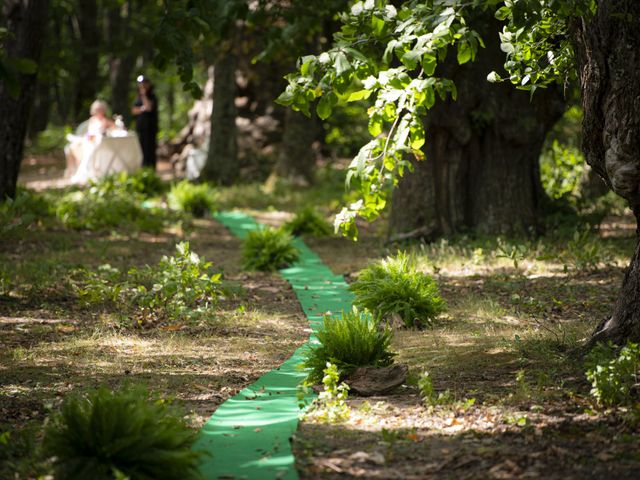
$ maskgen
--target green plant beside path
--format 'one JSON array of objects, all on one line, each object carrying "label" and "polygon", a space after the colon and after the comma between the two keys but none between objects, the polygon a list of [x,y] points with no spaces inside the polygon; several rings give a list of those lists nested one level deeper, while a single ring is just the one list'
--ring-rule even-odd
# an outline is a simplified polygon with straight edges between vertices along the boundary
[{"label": "green plant beside path", "polygon": [[[300,413],[298,387],[308,374],[297,367],[303,360],[303,354],[307,347],[303,345],[283,365],[269,372],[222,404],[205,425],[195,448],[204,450],[212,454],[203,462],[201,470],[205,478],[290,479],[298,478],[289,439],[296,430]],[[293,243],[300,253],[298,262],[279,272],[291,284],[297,296],[314,332],[322,325],[324,315],[327,311],[338,312],[351,309],[352,297],[343,278],[334,274],[300,239],[294,239]],[[216,218],[234,234],[242,239],[260,226],[250,217],[238,212],[217,213]],[[313,399],[314,394],[310,391],[303,400],[308,403]]]}]

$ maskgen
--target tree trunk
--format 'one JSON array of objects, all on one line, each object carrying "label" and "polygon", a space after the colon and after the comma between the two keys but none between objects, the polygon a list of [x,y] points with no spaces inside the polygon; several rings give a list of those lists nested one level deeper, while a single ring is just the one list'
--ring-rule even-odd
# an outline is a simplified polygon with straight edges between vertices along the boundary
[{"label": "tree trunk", "polygon": [[132,46],[134,33],[131,28],[132,2],[125,2],[124,4],[111,7],[108,12],[108,41],[112,54],[109,60],[109,81],[111,89],[111,107],[114,114],[121,115],[127,125],[131,119],[131,104],[129,96],[131,91],[134,70],[137,58],[137,50]]},{"label": "tree trunk", "polygon": [[[17,180],[23,153],[24,143],[37,82],[37,74],[26,75],[22,73],[19,77],[20,92],[17,98],[12,98],[0,82],[0,202],[7,197],[15,198]],[[49,0],[5,0],[3,7],[3,15],[6,20],[6,26],[12,35],[5,43],[5,52],[8,58],[26,58],[38,62],[41,55],[44,37],[42,33],[45,29],[49,4]]]},{"label": "tree trunk", "polygon": [[79,57],[77,82],[75,87],[74,114],[77,121],[81,122],[87,118],[90,104],[94,101],[98,90],[99,79],[98,74],[99,50],[98,9],[96,0],[83,0],[78,2],[77,13],[79,36],[77,43]]},{"label": "tree trunk", "polygon": [[235,74],[236,62],[236,55],[232,52],[227,52],[216,64],[214,68],[214,79],[213,108],[211,118],[211,132],[207,162],[202,173],[202,178],[224,185],[231,185],[239,175],[239,167],[237,155],[236,120],[237,113],[235,104],[236,90]]},{"label": "tree trunk", "polygon": [[564,109],[560,93],[551,89],[538,94],[531,100],[528,93],[516,90],[511,85],[487,83],[486,78],[488,72],[501,69],[505,57],[499,47],[497,22],[485,20],[487,31],[483,34],[487,48],[479,51],[476,61],[459,67],[453,59],[444,64],[444,74],[455,81],[458,92],[458,100],[442,102],[432,109],[425,122],[427,141],[425,150],[426,160],[414,163],[415,171],[406,175],[393,193],[390,223],[391,233],[411,232],[427,239],[467,231],[496,234],[526,234],[537,230],[543,190],[540,183],[539,156],[547,132],[560,117]]},{"label": "tree trunk", "polygon": [[[600,0],[595,18],[579,20],[573,28],[584,113],[583,126],[583,149],[586,160],[614,191],[626,199],[638,220],[640,220],[640,111],[640,19],[640,3],[636,0]],[[598,326],[591,338],[590,346],[599,341],[611,341],[621,345],[625,340],[640,341],[640,245],[638,245],[623,282],[622,290],[614,308],[612,316]]]},{"label": "tree trunk", "polygon": [[317,139],[318,124],[316,118],[309,118],[302,114],[291,109],[287,109],[285,113],[282,143],[275,169],[275,174],[279,177],[301,180],[306,183],[313,183],[316,155],[312,145]]},{"label": "tree trunk", "polygon": [[46,129],[49,122],[52,101],[51,86],[48,81],[39,81],[37,85],[36,92],[28,129],[28,139],[33,140],[37,139],[38,134]]}]

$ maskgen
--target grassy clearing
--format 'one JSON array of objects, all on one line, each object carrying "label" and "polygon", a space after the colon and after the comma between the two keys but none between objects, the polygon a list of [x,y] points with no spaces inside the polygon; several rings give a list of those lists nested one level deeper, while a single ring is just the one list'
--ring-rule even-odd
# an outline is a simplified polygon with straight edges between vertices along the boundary
[{"label": "grassy clearing", "polygon": [[[409,382],[391,396],[348,399],[349,420],[328,426],[315,414],[303,422],[294,442],[302,478],[538,478],[634,478],[640,465],[638,417],[633,408],[600,409],[591,398],[582,359],[575,354],[575,347],[610,311],[632,249],[634,225],[622,215],[604,222],[597,231],[574,226],[536,240],[463,236],[427,245],[418,243],[389,244],[384,241],[384,221],[362,228],[359,243],[333,237],[304,239],[333,270],[352,280],[370,262],[405,249],[415,256],[418,269],[435,277],[448,309],[425,331],[396,331],[392,346],[398,361],[410,365]],[[49,218],[14,229],[0,247],[0,420],[0,433],[11,430],[13,471],[34,472],[29,443],[39,438],[42,421],[58,408],[66,394],[105,385],[115,388],[128,381],[144,384],[183,407],[193,427],[201,425],[217,405],[264,372],[280,364],[309,334],[291,289],[274,274],[242,271],[240,243],[219,225],[208,218],[166,222],[159,232],[145,232],[138,229],[71,232]],[[162,256],[172,254],[177,243],[184,240],[222,272],[227,291],[208,317],[194,320],[163,319],[143,325],[107,306],[89,309],[81,305],[73,289],[78,267],[94,269],[106,262],[122,270],[156,264]],[[269,226],[282,226],[301,206],[311,204],[327,217],[344,198],[339,171],[327,168],[320,173],[323,184],[307,189],[277,183],[269,187],[237,186],[215,192],[219,209],[245,208]],[[432,406],[422,403],[419,380],[428,371],[436,395],[449,391],[446,401]],[[54,200],[65,192],[50,194]]]},{"label": "grassy clearing", "polygon": [[[308,336],[306,323],[291,288],[275,274],[245,273],[240,268],[240,244],[222,226],[205,218],[190,221],[189,231],[177,230],[169,225],[159,232],[149,233],[128,230],[93,232],[68,230],[54,222],[38,224],[12,232],[12,238],[0,246],[0,430],[10,446],[0,474],[4,478],[18,472],[19,478],[49,472],[51,467],[32,456],[41,436],[43,421],[58,409],[68,394],[89,391],[100,386],[115,389],[129,383],[146,385],[158,396],[174,402],[183,410],[193,428],[199,428],[218,405],[262,374],[282,363]],[[136,313],[129,314],[109,305],[84,305],[78,296],[76,286],[83,281],[79,270],[95,271],[100,265],[108,264],[123,270],[157,264],[163,255],[173,255],[177,242],[189,240],[192,250],[213,263],[213,268],[223,274],[224,294],[208,313],[195,319],[169,318],[144,323],[136,322]]]}]

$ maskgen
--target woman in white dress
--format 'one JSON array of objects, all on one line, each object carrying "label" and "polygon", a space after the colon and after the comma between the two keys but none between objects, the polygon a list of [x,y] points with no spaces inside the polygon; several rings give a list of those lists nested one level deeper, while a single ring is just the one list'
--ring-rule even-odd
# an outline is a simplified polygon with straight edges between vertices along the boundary
[{"label": "woman in white dress", "polygon": [[115,127],[114,121],[107,117],[108,104],[101,100],[95,100],[90,107],[90,118],[80,126],[76,135],[69,136],[70,143],[65,147],[65,151],[67,162],[65,176],[72,176],[72,182],[77,183],[85,183],[90,176],[90,172],[83,171],[88,168],[87,163],[82,161],[90,156],[92,151],[99,143],[108,130]]}]

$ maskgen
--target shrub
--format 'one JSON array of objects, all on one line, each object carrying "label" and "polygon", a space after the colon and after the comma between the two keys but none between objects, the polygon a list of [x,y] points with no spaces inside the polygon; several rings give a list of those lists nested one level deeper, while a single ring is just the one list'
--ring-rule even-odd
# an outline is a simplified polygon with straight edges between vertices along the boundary
[{"label": "shrub", "polygon": [[34,226],[41,220],[50,217],[51,204],[47,197],[41,194],[37,194],[29,190],[19,188],[14,199],[6,199],[0,202],[0,239],[6,239],[12,237],[19,236],[27,229]]},{"label": "shrub", "polygon": [[414,263],[406,253],[401,252],[394,256],[374,263],[363,270],[358,277],[350,286],[350,290],[355,294],[354,305],[370,310],[378,321],[388,321],[392,315],[398,315],[406,326],[422,328],[433,323],[434,319],[444,310],[444,301],[441,297],[435,280],[429,276],[416,270]]},{"label": "shrub", "polygon": [[104,387],[85,397],[75,396],[66,400],[60,413],[54,417],[46,429],[43,445],[46,454],[55,457],[56,478],[73,479],[112,479],[117,478],[146,479],[188,479],[201,478],[198,469],[201,454],[191,449],[197,434],[187,426],[185,422],[162,401],[150,401],[145,390],[127,388],[118,392],[111,392]]},{"label": "shrub", "polygon": [[575,270],[582,271],[586,270],[590,271],[594,271],[598,269],[599,265],[609,262],[613,259],[611,254],[588,227],[585,229],[576,229],[572,237],[567,243],[566,255],[560,260],[564,260],[565,270],[568,270],[568,264],[572,266]]},{"label": "shrub", "polygon": [[293,235],[298,236],[306,234],[316,237],[330,236],[333,232],[333,229],[329,224],[317,211],[310,207],[305,207],[296,213],[295,217],[284,225],[284,228]]},{"label": "shrub", "polygon": [[293,239],[290,234],[281,229],[267,228],[260,228],[260,229],[250,232],[243,242],[242,251],[242,257],[243,267],[248,270],[273,271],[284,267],[298,260],[299,256],[299,251],[293,244]]},{"label": "shrub", "polygon": [[330,423],[337,423],[345,421],[350,417],[350,410],[346,402],[348,396],[349,386],[344,383],[339,383],[340,379],[340,373],[336,365],[327,362],[323,375],[322,381],[324,388],[319,394],[311,409],[304,415],[305,419],[312,419],[323,422]]},{"label": "shrub", "polygon": [[418,380],[418,387],[420,391],[420,396],[426,406],[431,406],[444,405],[452,402],[454,397],[450,391],[446,390],[443,392],[436,393],[433,384],[432,379],[429,372],[425,371],[420,376]]},{"label": "shrub", "polygon": [[600,405],[609,406],[629,403],[637,392],[640,369],[640,345],[630,342],[618,352],[612,344],[598,344],[587,356],[587,368],[586,375],[592,386],[590,393]]},{"label": "shrub", "polygon": [[122,172],[107,176],[97,181],[92,182],[91,185],[95,190],[98,195],[105,195],[116,191],[122,193],[138,195],[145,198],[160,194],[165,190],[165,186],[154,170],[150,168],[142,168],[133,173]]},{"label": "shrub", "polygon": [[160,209],[153,208],[147,209],[142,207],[142,198],[138,196],[119,189],[105,189],[103,185],[94,185],[89,190],[69,193],[58,202],[56,209],[56,216],[66,226],[73,229],[102,230],[117,228],[121,228],[156,232],[162,229],[166,217]]},{"label": "shrub", "polygon": [[109,265],[101,265],[96,272],[85,272],[77,289],[80,298],[86,305],[109,304],[122,308],[132,304],[137,307],[150,309],[155,312],[160,312],[172,319],[183,318],[195,318],[205,311],[212,304],[216,303],[221,293],[221,273],[209,274],[213,264],[191,251],[188,241],[176,245],[176,256],[163,256],[157,266],[152,267],[148,266],[140,269],[132,268],[123,276],[119,270]]},{"label": "shrub", "polygon": [[392,338],[392,332],[388,329],[379,329],[376,321],[354,308],[351,312],[342,312],[341,317],[337,318],[326,316],[322,328],[316,333],[320,344],[305,351],[305,359],[301,366],[311,369],[306,381],[316,384],[322,381],[327,363],[335,364],[339,369],[341,376],[346,376],[358,367],[367,366],[383,367],[392,364],[395,354],[390,351],[390,345]]},{"label": "shrub", "polygon": [[172,187],[169,194],[169,203],[170,207],[176,210],[190,213],[196,217],[200,218],[211,212],[215,207],[215,192],[208,184],[193,184],[187,180],[183,180]]}]

